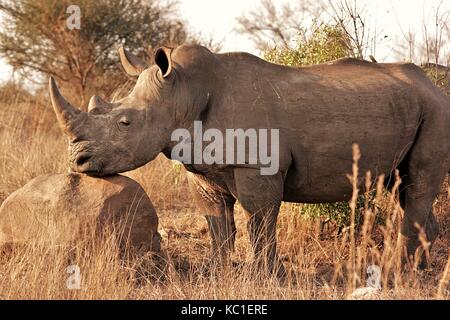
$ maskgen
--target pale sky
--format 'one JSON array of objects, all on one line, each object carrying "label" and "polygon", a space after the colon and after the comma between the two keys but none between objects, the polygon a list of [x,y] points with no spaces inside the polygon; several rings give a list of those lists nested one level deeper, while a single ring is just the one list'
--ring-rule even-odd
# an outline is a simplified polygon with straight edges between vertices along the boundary
[{"label": "pale sky", "polygon": [[[394,61],[399,59],[392,54],[392,47],[403,39],[402,32],[415,31],[419,40],[421,38],[422,30],[422,20],[428,18],[431,25],[431,13],[442,1],[441,12],[450,11],[450,0],[357,0],[358,5],[365,5],[372,30],[376,27],[378,33],[389,36],[382,44],[377,46],[377,59],[381,61]],[[188,22],[192,29],[207,34],[213,34],[215,39],[219,40],[223,39],[223,51],[247,51],[258,55],[259,53],[253,46],[250,40],[244,35],[235,32],[236,18],[246,12],[259,7],[260,0],[181,0],[180,13]],[[273,0],[277,4],[282,4],[287,2],[295,3],[301,0]]]},{"label": "pale sky", "polygon": [[[378,34],[389,36],[382,43],[377,45],[376,57],[379,62],[384,62],[400,60],[392,52],[393,47],[403,40],[402,31],[414,30],[417,34],[417,38],[421,39],[423,18],[431,20],[430,14],[442,1],[441,12],[450,11],[450,0],[358,0],[358,3],[365,4],[367,9],[369,21],[372,29],[376,26]],[[259,53],[254,47],[252,43],[245,35],[239,34],[235,31],[237,17],[248,11],[258,7],[260,0],[180,0],[179,15],[186,21],[192,30],[214,38],[222,43],[223,51],[246,51],[258,55]],[[4,80],[10,78],[11,70],[4,62],[0,61],[0,79]],[[274,0],[278,5],[289,1],[294,3],[300,0]]]}]

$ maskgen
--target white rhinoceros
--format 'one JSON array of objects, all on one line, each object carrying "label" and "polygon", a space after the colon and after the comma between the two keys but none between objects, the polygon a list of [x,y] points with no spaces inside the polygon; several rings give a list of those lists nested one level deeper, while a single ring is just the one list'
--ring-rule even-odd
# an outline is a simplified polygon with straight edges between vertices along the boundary
[{"label": "white rhinoceros", "polygon": [[[359,144],[362,156],[359,163],[361,173],[371,170],[373,175],[385,175],[388,182],[397,168],[403,180],[400,197],[405,213],[401,232],[408,238],[407,249],[411,256],[420,245],[418,227],[424,230],[429,241],[433,242],[438,234],[438,227],[432,212],[433,201],[450,166],[450,100],[431,82],[420,68],[411,63],[401,64],[373,63],[352,59],[343,59],[310,67],[294,68],[273,64],[246,53],[215,54],[201,46],[182,45],[174,49],[161,47],[155,54],[155,65],[151,66],[121,48],[120,53],[123,67],[130,75],[139,77],[130,95],[110,104],[96,96],[92,98],[87,113],[75,108],[61,96],[54,80],[50,78],[50,97],[60,125],[70,140],[70,162],[74,171],[102,176],[134,169],[152,160],[161,152],[171,159],[180,141],[173,141],[172,134],[179,129],[194,137],[196,123],[201,123],[204,130],[210,129],[225,136],[228,129],[243,129],[244,134],[253,130],[279,130],[279,141],[268,146],[277,150],[277,170],[271,175],[260,174],[267,163],[244,161],[185,162],[198,206],[204,211],[209,225],[213,252],[224,256],[233,248],[236,229],[233,216],[233,205],[237,199],[249,216],[248,230],[256,257],[263,257],[271,271],[276,260],[276,223],[281,201],[318,203],[349,200],[353,188],[346,178],[352,167],[352,144]],[[191,139],[184,139],[187,149],[195,158],[205,151]],[[236,151],[225,148],[217,153],[233,155]],[[244,158],[250,159],[252,155],[249,147]]]}]

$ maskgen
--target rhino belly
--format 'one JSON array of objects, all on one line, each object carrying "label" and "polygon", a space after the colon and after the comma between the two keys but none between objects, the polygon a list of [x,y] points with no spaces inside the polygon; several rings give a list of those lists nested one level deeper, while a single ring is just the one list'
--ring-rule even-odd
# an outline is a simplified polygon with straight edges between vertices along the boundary
[{"label": "rhino belly", "polygon": [[[345,201],[349,200],[352,194],[352,186],[347,176],[352,173],[352,163],[353,165],[351,142],[347,148],[342,147],[344,146],[328,147],[325,151],[320,148],[314,148],[308,151],[300,151],[296,156],[293,152],[294,157],[292,165],[289,169],[285,180],[284,191],[284,201],[307,203],[319,203]],[[408,150],[405,146],[399,147],[398,141],[392,140],[389,142],[381,140],[379,143],[372,141],[361,145],[361,157],[358,163],[359,175],[358,173],[359,189],[364,189],[364,178],[367,172],[371,172],[372,180],[382,175],[388,177],[397,167],[405,156]]]}]

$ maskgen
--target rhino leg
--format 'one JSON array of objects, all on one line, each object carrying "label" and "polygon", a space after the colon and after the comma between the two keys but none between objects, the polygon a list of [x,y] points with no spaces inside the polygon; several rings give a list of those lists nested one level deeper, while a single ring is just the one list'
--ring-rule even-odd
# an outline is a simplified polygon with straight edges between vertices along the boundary
[{"label": "rhino leg", "polygon": [[225,201],[220,208],[216,208],[215,211],[219,210],[221,211],[220,215],[211,215],[207,214],[205,215],[208,225],[209,232],[211,239],[212,256],[215,257],[219,256],[224,264],[228,263],[230,253],[234,251],[236,232],[233,210],[235,200]]},{"label": "rhino leg", "polygon": [[[438,223],[433,214],[432,207],[435,198],[439,191],[445,176],[448,170],[446,166],[446,150],[429,150],[430,143],[437,140],[436,133],[433,127],[422,127],[420,132],[403,164],[402,181],[400,199],[401,204],[405,212],[401,228],[401,232],[405,239],[408,258],[413,261],[414,256],[418,254],[420,268],[425,268],[429,263],[429,254],[432,245],[439,233],[439,228]],[[420,237],[422,231],[426,237],[426,240],[429,244],[428,248],[424,248]]]},{"label": "rhino leg", "polygon": [[248,217],[248,230],[255,257],[255,261],[259,269],[278,276],[282,276],[285,274],[283,266],[278,258],[276,244],[276,224],[283,193],[283,182],[281,174],[270,176],[265,176],[261,175],[259,170],[243,168],[237,168],[234,172],[235,186],[238,199]]},{"label": "rhino leg", "polygon": [[[405,184],[406,189],[402,193],[402,206],[405,212],[401,228],[401,232],[405,239],[408,258],[413,262],[415,254],[419,253],[419,268],[426,268],[429,262],[428,260],[431,247],[439,233],[439,225],[433,213],[432,208],[433,202],[441,184],[435,182],[435,178],[431,174],[426,178],[413,172],[409,174]],[[419,239],[422,231],[426,237],[426,240],[429,244],[428,248],[424,248],[422,241]]]},{"label": "rhino leg", "polygon": [[219,257],[224,264],[228,263],[230,254],[234,249],[236,230],[234,218],[234,210],[235,198],[223,189],[213,184],[201,176],[190,173],[188,177],[189,182],[194,199],[197,206],[205,216],[208,226],[211,242],[212,257],[215,258]]}]

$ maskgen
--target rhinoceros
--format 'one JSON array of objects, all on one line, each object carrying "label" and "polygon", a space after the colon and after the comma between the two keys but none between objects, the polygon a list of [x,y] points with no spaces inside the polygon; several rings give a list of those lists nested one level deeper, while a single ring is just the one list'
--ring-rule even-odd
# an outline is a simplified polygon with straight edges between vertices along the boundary
[{"label": "rhinoceros", "polygon": [[[237,199],[248,216],[248,231],[255,255],[269,271],[274,271],[278,263],[276,247],[276,224],[281,202],[318,203],[345,201],[351,197],[352,187],[347,177],[352,167],[352,145],[358,144],[362,155],[359,162],[360,172],[391,177],[397,169],[402,177],[400,201],[405,211],[401,232],[405,236],[407,251],[411,256],[420,245],[418,229],[423,228],[430,243],[437,239],[439,228],[432,212],[432,203],[450,166],[450,101],[415,64],[374,63],[348,58],[308,67],[294,68],[270,63],[250,54],[237,52],[217,54],[199,45],[182,45],[175,48],[161,47],[155,53],[153,66],[120,47],[119,54],[124,69],[130,76],[137,77],[136,85],[128,96],[113,102],[106,102],[96,95],[90,99],[88,112],[82,112],[64,99],[52,77],[49,83],[50,96],[59,123],[69,139],[70,164],[73,171],[102,176],[131,170],[150,162],[161,152],[170,159],[179,142],[171,139],[172,132],[181,128],[194,135],[194,123],[201,122],[204,129],[213,128],[223,133],[228,129],[278,129],[278,167],[274,175],[261,174],[262,163],[185,163],[191,187],[197,205],[205,214],[211,238],[212,254],[220,259],[226,257],[234,247],[236,230],[233,214],[234,205]],[[183,141],[195,152],[195,140],[187,139]]]}]

